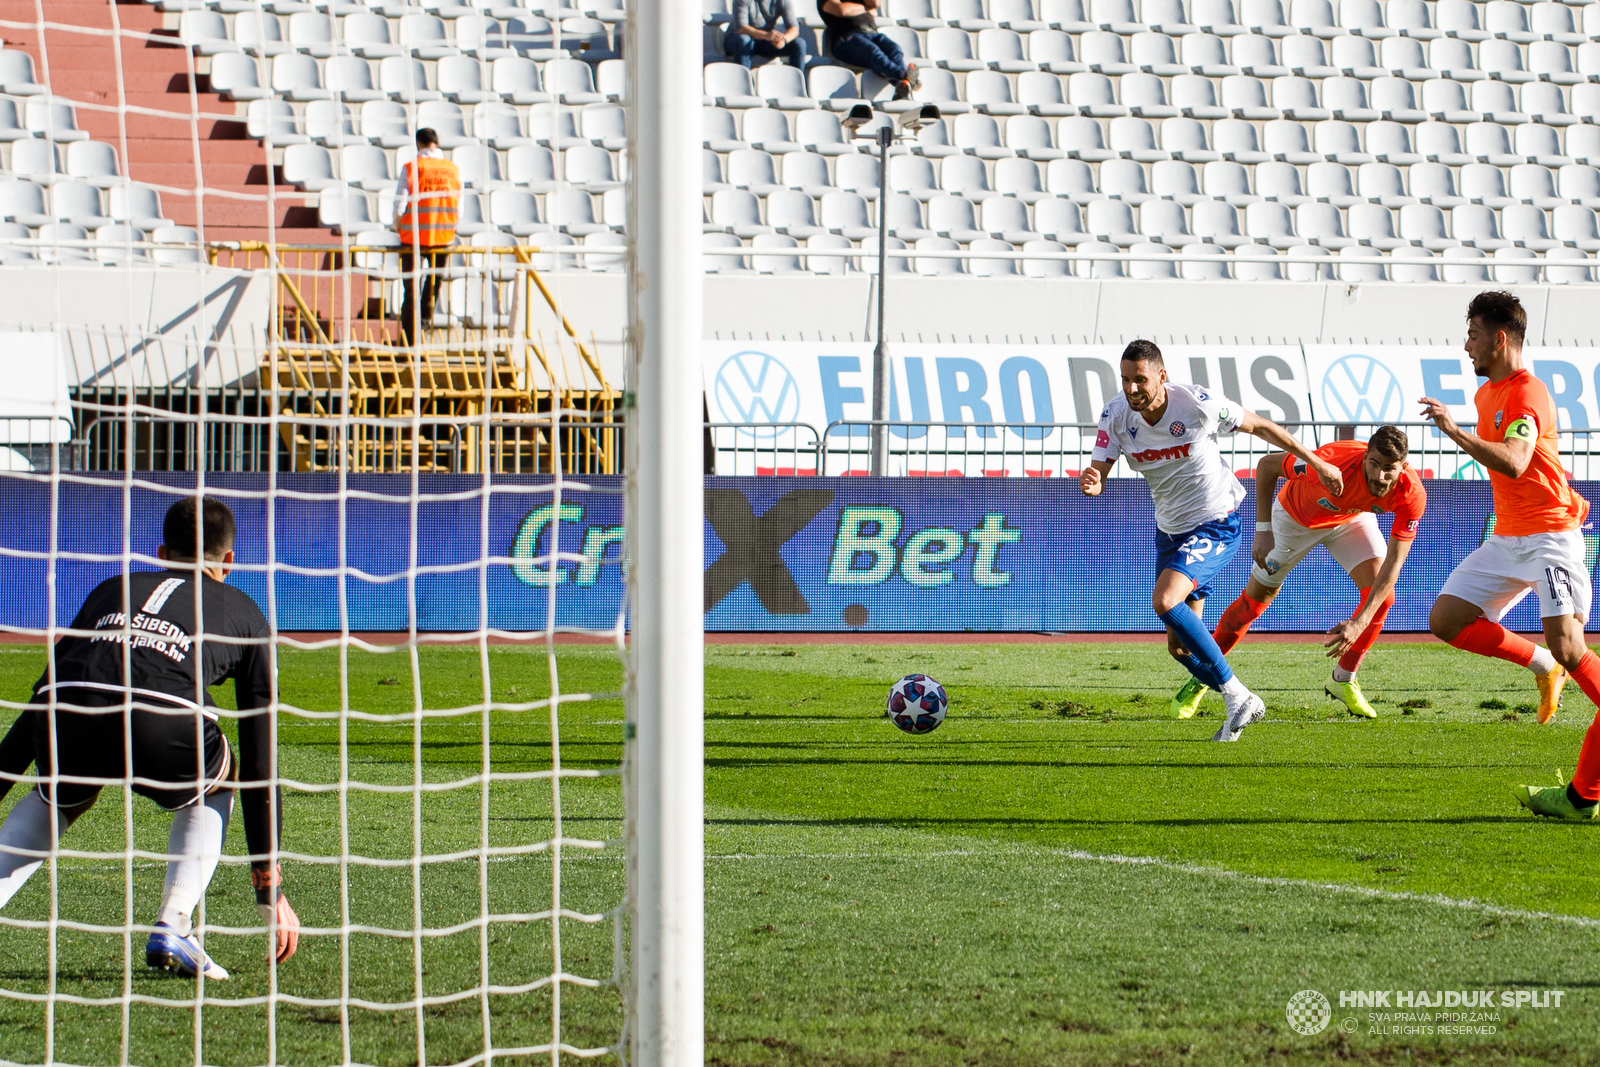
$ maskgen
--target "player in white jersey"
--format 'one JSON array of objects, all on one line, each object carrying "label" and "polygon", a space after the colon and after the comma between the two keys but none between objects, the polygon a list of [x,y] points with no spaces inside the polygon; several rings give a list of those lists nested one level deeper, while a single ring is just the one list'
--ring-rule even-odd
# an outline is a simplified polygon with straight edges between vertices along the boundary
[{"label": "player in white jersey", "polygon": [[1162,353],[1152,341],[1136,340],[1126,347],[1120,364],[1122,390],[1103,410],[1091,463],[1081,474],[1081,491],[1092,498],[1103,492],[1105,476],[1121,456],[1148,481],[1156,514],[1156,579],[1151,605],[1168,629],[1170,653],[1200,682],[1224,695],[1227,717],[1212,740],[1235,741],[1246,726],[1264,716],[1264,703],[1238,680],[1200,617],[1212,581],[1237,551],[1241,525],[1237,509],[1246,492],[1223,458],[1215,438],[1219,432],[1252,434],[1304,461],[1333,494],[1343,492],[1339,469],[1307,448],[1284,428],[1196,385],[1168,384]]}]

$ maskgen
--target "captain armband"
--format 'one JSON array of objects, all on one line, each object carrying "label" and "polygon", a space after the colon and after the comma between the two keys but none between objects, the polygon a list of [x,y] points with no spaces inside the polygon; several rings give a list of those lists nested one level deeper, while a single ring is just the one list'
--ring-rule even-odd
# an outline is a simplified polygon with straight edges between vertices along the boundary
[{"label": "captain armband", "polygon": [[1531,441],[1536,440],[1538,436],[1538,427],[1531,417],[1523,416],[1512,420],[1507,426],[1503,438],[1505,440],[1517,439]]}]

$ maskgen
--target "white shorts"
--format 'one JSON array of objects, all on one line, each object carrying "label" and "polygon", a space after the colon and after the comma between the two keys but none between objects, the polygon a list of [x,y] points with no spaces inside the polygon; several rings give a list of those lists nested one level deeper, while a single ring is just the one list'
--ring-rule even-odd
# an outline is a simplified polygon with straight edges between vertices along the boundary
[{"label": "white shorts", "polygon": [[1385,556],[1386,546],[1373,513],[1365,512],[1340,525],[1310,529],[1291,517],[1279,501],[1274,500],[1272,522],[1275,546],[1267,558],[1267,567],[1252,563],[1251,577],[1269,588],[1279,588],[1291,570],[1317,545],[1322,544],[1348,574],[1363,562]]},{"label": "white shorts", "polygon": [[1581,533],[1577,530],[1517,536],[1491,536],[1457,565],[1439,593],[1459,598],[1480,607],[1487,618],[1497,622],[1531,591],[1538,591],[1541,618],[1574,614],[1580,623],[1587,623],[1591,604],[1591,582],[1585,559],[1585,545]]}]

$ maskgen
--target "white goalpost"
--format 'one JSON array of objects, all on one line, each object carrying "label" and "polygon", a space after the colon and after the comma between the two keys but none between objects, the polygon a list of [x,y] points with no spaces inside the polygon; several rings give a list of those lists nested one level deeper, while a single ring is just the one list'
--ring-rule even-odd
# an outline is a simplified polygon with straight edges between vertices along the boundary
[{"label": "white goalpost", "polygon": [[702,276],[700,266],[700,14],[697,0],[633,0],[629,25],[630,129],[633,162],[628,224],[634,242],[628,272],[630,432],[627,483],[633,617],[632,667],[628,683],[629,720],[635,732],[629,766],[629,870],[634,940],[632,983],[634,1043],[639,1067],[685,1067],[703,1062],[703,472],[699,347],[702,334]]},{"label": "white goalpost", "polygon": [[[606,140],[625,193],[625,227],[610,183],[566,176],[569,143],[593,155],[602,138],[562,141],[577,112],[560,89],[533,108],[508,94],[458,108],[467,121],[452,159],[483,151],[481,224],[437,263],[400,253],[382,177],[355,178],[356,165],[398,170],[418,127],[445,116],[432,55],[399,91],[337,83],[366,62],[376,83],[389,58],[345,38],[338,5],[262,0],[149,0],[156,30],[108,0],[104,23],[0,22],[7,35],[23,34],[37,81],[0,83],[0,107],[47,101],[42,134],[61,171],[21,178],[48,204],[104,198],[100,229],[35,218],[0,225],[0,281],[30,295],[0,302],[0,375],[28,366],[34,394],[0,414],[0,640],[0,735],[15,715],[52,724],[81,707],[59,689],[28,690],[64,640],[116,641],[126,657],[151,639],[129,603],[116,621],[72,619],[95,584],[157,569],[166,508],[197,493],[229,504],[239,524],[230,584],[260,605],[266,633],[217,641],[259,645],[273,662],[274,755],[267,778],[240,786],[283,789],[283,831],[271,853],[301,924],[298,953],[280,964],[261,955],[277,928],[256,914],[239,797],[215,876],[192,913],[194,942],[231,975],[180,979],[146,965],[167,864],[188,859],[138,774],[83,779],[103,792],[56,843],[26,854],[43,865],[0,905],[0,1067],[190,1064],[194,1067],[460,1067],[585,1061],[655,1067],[696,1067],[704,1061],[702,315],[699,0],[627,0],[626,19],[608,28],[626,75],[599,88],[626,116],[626,148]],[[301,191],[206,188],[205,123],[237,119],[269,175],[279,168]],[[552,161],[553,181],[509,190],[520,227],[491,215],[490,170],[511,164],[489,123],[510,120]],[[129,103],[123,57],[181,41],[174,74],[229,95],[218,105],[194,90]],[[626,321],[572,326],[558,306],[574,274],[590,282],[613,268],[626,288]],[[440,280],[437,315],[414,345],[392,332],[403,289],[433,272]],[[36,787],[84,778],[59,768],[0,766],[0,822]],[[152,166],[146,134],[167,123],[194,152],[192,177]],[[72,51],[96,48],[119,84],[115,104],[74,82]],[[288,40],[291,14],[330,13],[328,42]],[[585,73],[599,80],[600,62],[539,54],[543,79]],[[127,684],[104,729],[121,730],[148,698]],[[0,170],[14,172],[43,150],[4,142]],[[249,209],[268,238],[219,240]],[[398,22],[423,8],[371,2],[400,44]],[[292,70],[316,70],[328,93],[283,84]],[[493,48],[463,48],[489,85]],[[210,708],[230,739],[248,712]],[[601,615],[572,595],[593,588],[612,596]],[[577,199],[613,229],[564,214]],[[79,158],[112,160],[106,173],[79,173]],[[328,180],[292,176],[326,157]],[[115,113],[115,134],[83,119]],[[280,234],[295,217],[300,245]]]}]

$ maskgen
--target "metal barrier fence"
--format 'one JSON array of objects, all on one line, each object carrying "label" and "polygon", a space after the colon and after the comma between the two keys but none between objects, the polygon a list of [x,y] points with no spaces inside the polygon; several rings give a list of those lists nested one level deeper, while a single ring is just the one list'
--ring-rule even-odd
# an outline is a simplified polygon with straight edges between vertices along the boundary
[{"label": "metal barrier fence", "polygon": [[[947,423],[861,420],[829,423],[818,447],[815,470],[822,475],[865,475],[870,468],[870,426],[881,425],[889,429],[889,474],[912,476],[990,476],[1075,477],[1089,462],[1098,428],[1096,424]],[[1485,479],[1485,470],[1428,422],[1404,422],[1395,424],[1407,433],[1411,448],[1410,463],[1426,478]],[[1560,430],[1561,461],[1572,477],[1580,479],[1600,478],[1600,432]],[[1243,476],[1251,476],[1255,465],[1275,448],[1251,434],[1232,434],[1217,439],[1225,462]],[[1340,439],[1366,439],[1379,425],[1312,421],[1289,426],[1299,439],[1315,448]],[[1110,477],[1137,477],[1123,460],[1111,470]]]}]

